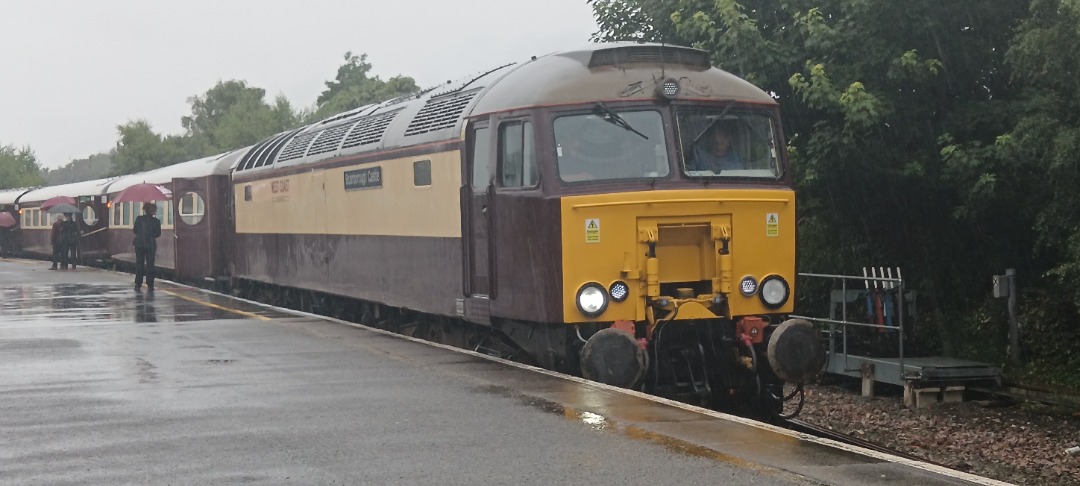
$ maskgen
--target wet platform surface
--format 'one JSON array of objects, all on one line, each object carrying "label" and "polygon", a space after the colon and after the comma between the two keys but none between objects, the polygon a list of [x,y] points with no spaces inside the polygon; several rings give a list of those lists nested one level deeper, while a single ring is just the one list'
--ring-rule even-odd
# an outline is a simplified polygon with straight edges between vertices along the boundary
[{"label": "wet platform surface", "polygon": [[725,415],[336,321],[289,312],[161,281],[153,294],[133,292],[130,275],[92,269],[49,271],[47,262],[0,260],[0,484],[746,484],[757,485],[806,484],[1003,484],[994,481],[828,443]]}]

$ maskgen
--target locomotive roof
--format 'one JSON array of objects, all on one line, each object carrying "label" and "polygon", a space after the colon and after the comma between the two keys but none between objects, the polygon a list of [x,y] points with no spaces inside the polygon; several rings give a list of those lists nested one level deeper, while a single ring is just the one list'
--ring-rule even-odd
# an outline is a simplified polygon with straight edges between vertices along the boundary
[{"label": "locomotive roof", "polygon": [[143,172],[123,176],[117,181],[108,187],[108,193],[116,193],[136,184],[144,183],[161,184],[167,184],[177,177],[190,178],[203,177],[218,174],[228,174],[248,148],[224,153],[184,162]]},{"label": "locomotive roof", "polygon": [[407,96],[358,108],[294,130],[280,133],[255,145],[236,166],[237,173],[304,164],[351,154],[416,145],[459,138],[465,119],[490,113],[539,106],[553,106],[596,101],[656,100],[655,87],[669,77],[678,79],[683,89],[683,96],[698,99],[732,100],[766,104],[777,104],[768,94],[741,78],[711,66],[708,53],[700,50],[670,45],[635,43],[608,43],[535,57],[523,63],[501,66]]}]

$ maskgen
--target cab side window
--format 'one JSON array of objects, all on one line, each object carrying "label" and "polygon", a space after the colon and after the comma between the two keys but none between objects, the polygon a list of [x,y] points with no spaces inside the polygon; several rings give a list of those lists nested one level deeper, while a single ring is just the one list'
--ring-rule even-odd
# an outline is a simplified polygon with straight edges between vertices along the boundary
[{"label": "cab side window", "polygon": [[488,128],[477,128],[474,133],[473,144],[470,151],[472,158],[472,179],[471,184],[474,192],[482,192],[490,185],[490,159],[488,149],[491,135]]},{"label": "cab side window", "polygon": [[532,133],[532,124],[526,121],[506,123],[501,126],[499,132],[499,175],[502,187],[529,187],[534,186],[539,182],[538,170]]}]

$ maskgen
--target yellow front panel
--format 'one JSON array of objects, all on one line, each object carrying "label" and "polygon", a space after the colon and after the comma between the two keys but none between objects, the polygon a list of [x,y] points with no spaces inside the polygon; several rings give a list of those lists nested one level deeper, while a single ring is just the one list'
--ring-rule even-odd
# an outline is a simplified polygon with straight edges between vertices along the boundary
[{"label": "yellow front panel", "polygon": [[[459,150],[420,156],[388,160],[377,163],[339,167],[242,183],[234,186],[237,233],[346,234],[443,237],[461,237],[459,189],[461,184]],[[346,172],[381,167],[381,186],[346,190],[344,181]],[[414,161],[431,160],[431,185],[418,186],[414,184]],[[245,191],[250,192],[250,200],[245,201]]]},{"label": "yellow front panel", "polygon": [[[768,190],[704,189],[692,191],[652,191],[563,197],[561,204],[563,244],[564,314],[566,322],[645,320],[646,258],[649,237],[656,240],[656,263],[661,283],[689,281],[719,281],[719,253],[722,235],[730,235],[729,246],[731,265],[732,292],[727,295],[732,316],[793,311],[793,298],[779,309],[767,309],[756,296],[745,297],[738,293],[738,281],[748,274],[760,280],[769,275],[779,274],[793,286],[795,267],[795,193],[787,189]],[[611,302],[607,310],[597,318],[585,318],[575,304],[577,290],[586,282],[598,282],[606,287],[616,280],[626,281],[631,290],[630,298],[621,303]]]}]

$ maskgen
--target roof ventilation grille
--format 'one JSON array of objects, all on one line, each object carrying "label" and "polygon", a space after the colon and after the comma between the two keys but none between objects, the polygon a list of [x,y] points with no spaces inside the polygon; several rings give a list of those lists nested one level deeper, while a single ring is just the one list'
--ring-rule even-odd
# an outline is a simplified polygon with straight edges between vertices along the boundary
[{"label": "roof ventilation grille", "polygon": [[367,116],[360,119],[353,125],[354,127],[345,139],[341,149],[374,143],[378,142],[389,125],[401,110],[401,108],[393,111]]},{"label": "roof ventilation grille", "polygon": [[476,95],[478,91],[470,92],[448,97],[429,99],[426,104],[417,114],[410,123],[404,135],[406,136],[422,134],[454,126],[470,100]]},{"label": "roof ventilation grille", "polygon": [[640,46],[630,46],[601,49],[593,52],[589,64],[590,68],[605,66],[616,66],[622,64],[639,62],[644,63],[661,63],[675,65],[681,65],[701,69],[707,69],[712,66],[707,52],[701,50],[683,47],[642,45]]}]

